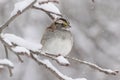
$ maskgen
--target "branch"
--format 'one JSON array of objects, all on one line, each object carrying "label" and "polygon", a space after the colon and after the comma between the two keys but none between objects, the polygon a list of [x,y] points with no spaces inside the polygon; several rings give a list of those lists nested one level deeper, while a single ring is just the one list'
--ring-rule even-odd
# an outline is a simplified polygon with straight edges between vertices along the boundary
[{"label": "branch", "polygon": [[61,14],[53,13],[55,12],[45,10],[45,9],[34,6],[31,7],[34,9],[40,10],[44,12],[53,20],[55,19],[52,15],[52,14],[56,15],[60,17],[62,17],[62,15]]},{"label": "branch", "polygon": [[54,56],[41,52],[35,52],[31,51],[31,53],[41,55],[39,56],[43,56],[51,59],[55,61],[62,66],[69,66],[70,64],[65,58],[64,62],[59,62],[61,61],[57,58],[61,56]]},{"label": "branch", "polygon": [[[33,1],[33,2],[21,11],[20,10],[17,12],[18,13],[14,15],[9,18],[0,28],[0,34],[3,30],[4,29],[17,17],[30,8],[31,8],[36,1],[36,0]],[[22,5],[21,4],[21,6],[22,6]]]},{"label": "branch", "polygon": [[[6,56],[7,60],[9,58],[8,53],[7,47],[4,45]],[[13,75],[12,71],[10,67],[8,67],[8,69],[11,77]]]},{"label": "branch", "polygon": [[40,5],[51,2],[59,4],[58,3],[60,2],[56,0],[47,0],[49,1],[45,1],[39,2],[39,6]]},{"label": "branch", "polygon": [[67,56],[66,58],[65,56],[65,58],[78,62],[89,66],[94,69],[99,70],[101,72],[106,73],[104,74],[116,75],[120,72],[118,71],[113,71],[109,69],[104,69],[100,67],[95,64],[85,61],[79,59],[73,58]]},{"label": "branch", "polygon": [[35,3],[32,7],[34,9],[40,10],[44,12],[53,20],[54,20],[59,17],[63,17],[62,16],[59,10],[53,3],[60,3],[58,1],[54,0],[47,0],[49,1],[44,1]]},{"label": "branch", "polygon": [[63,80],[88,80],[84,78],[72,79],[72,78],[65,75],[60,72],[53,66],[49,60],[40,60],[36,54],[33,55],[31,52],[31,58],[35,61],[40,65],[43,65],[45,67],[55,75],[58,79]]},{"label": "branch", "polygon": [[[97,70],[106,74],[115,75],[116,75],[120,72],[118,71],[113,71],[109,69],[104,69],[100,67],[95,64],[85,61],[79,59],[73,58],[66,56],[65,58],[78,62],[89,66],[92,68]],[[54,56],[46,54],[42,54],[41,52],[33,52],[35,55],[36,53],[42,56],[44,56],[56,61],[57,63],[63,66],[68,66],[70,64],[63,64],[58,61]]]},{"label": "branch", "polygon": [[7,59],[3,59],[1,60],[0,58],[0,66],[6,66],[12,69],[13,69],[14,66],[12,62]]},{"label": "branch", "polygon": [[[11,16],[4,24],[0,26],[0,34],[3,30],[4,29],[7,27],[8,27],[9,24],[17,17],[23,13],[34,5],[37,0],[34,0],[34,1],[22,10],[23,11],[18,10],[16,14]],[[52,19],[54,19],[52,15],[50,13],[60,16],[62,15],[58,14],[55,14],[57,13],[51,12],[43,9],[39,9],[41,10],[48,14]],[[43,4],[50,2],[58,3],[59,2],[55,0],[51,1],[49,0],[47,1],[39,2],[40,5]],[[39,8],[33,7],[37,9]]]},{"label": "branch", "polygon": [[[22,62],[24,62],[20,59],[19,55],[24,55],[24,54],[29,56],[31,54],[29,53],[39,54],[41,56],[48,57],[46,58],[51,58],[51,59],[56,61],[58,63],[63,66],[68,66],[70,64],[69,61],[67,61],[64,57],[60,56],[56,57],[51,55],[46,55],[48,54],[39,52],[42,46],[40,44],[36,44],[36,45],[30,42],[23,39],[12,34],[1,34],[1,37],[0,38],[3,44],[5,45],[6,44],[8,48],[11,48],[9,49],[17,53],[18,59]],[[29,46],[33,45],[32,46],[32,47]],[[33,49],[34,46],[35,49]]]},{"label": "branch", "polygon": [[31,58],[39,64],[39,65],[43,65],[44,66],[49,70],[58,78],[61,80],[64,80],[56,71],[49,67],[49,66],[39,59],[32,54],[31,53]]}]

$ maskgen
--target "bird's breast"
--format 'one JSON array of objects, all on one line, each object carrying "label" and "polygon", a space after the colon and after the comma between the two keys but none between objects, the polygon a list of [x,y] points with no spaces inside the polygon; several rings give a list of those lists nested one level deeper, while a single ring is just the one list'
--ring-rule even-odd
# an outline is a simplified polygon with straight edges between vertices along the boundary
[{"label": "bird's breast", "polygon": [[51,38],[48,38],[45,42],[44,40],[43,50],[47,53],[51,54],[58,55],[60,54],[64,56],[68,54],[71,50],[72,49],[73,41],[72,36],[70,32],[62,32],[58,31],[60,32],[56,31],[58,32],[49,33],[49,35],[51,34],[53,36],[49,36]]}]

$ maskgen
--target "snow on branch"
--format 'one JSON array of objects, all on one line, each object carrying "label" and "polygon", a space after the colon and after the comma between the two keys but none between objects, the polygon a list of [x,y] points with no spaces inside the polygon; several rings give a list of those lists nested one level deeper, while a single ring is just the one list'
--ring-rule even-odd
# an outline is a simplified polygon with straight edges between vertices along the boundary
[{"label": "snow on branch", "polygon": [[39,2],[38,4],[38,2],[33,5],[37,7],[40,8],[45,9],[45,10],[53,12],[59,14],[61,14],[58,8],[55,6],[53,2],[48,1],[47,3],[41,2],[42,3]]},{"label": "snow on branch", "polygon": [[11,12],[11,16],[12,16],[16,15],[19,11],[20,13],[23,12],[24,9],[36,0],[24,0],[22,1],[21,1],[15,4],[14,10]]},{"label": "snow on branch", "polygon": [[[41,48],[43,46],[41,44],[37,44],[32,42],[34,42],[26,41],[26,40],[24,40],[23,38],[21,38],[13,34],[8,34],[6,33],[6,34],[2,34],[1,37],[3,38],[4,41],[10,45],[11,47],[12,45],[16,45],[17,46],[17,45],[21,47],[15,47],[11,49],[15,50],[15,51],[18,50],[18,48],[23,50],[23,53],[25,51],[25,52],[28,52],[29,55],[29,51],[25,50],[28,49],[28,50],[32,50],[32,51],[39,51]],[[25,48],[27,48],[25,49]],[[18,52],[20,52],[18,51]]]},{"label": "snow on branch", "polygon": [[50,0],[47,1],[39,2],[39,0],[38,1],[36,0],[23,0],[25,1],[21,1],[15,4],[15,8],[14,9],[11,13],[11,15],[9,19],[2,25],[0,27],[0,34],[3,30],[4,29],[17,17],[27,10],[32,7],[32,8],[41,10],[45,12],[47,15],[48,13],[49,18],[50,16],[52,20],[53,18],[53,20],[57,18],[62,17],[62,15],[59,10],[53,3],[57,2],[55,3],[59,2],[55,0],[53,1],[48,1]]},{"label": "snow on branch", "polygon": [[116,75],[120,72],[119,71],[115,71],[108,69],[104,69],[100,67],[95,64],[85,61],[79,59],[73,58],[67,56],[66,58],[80,63],[90,66],[92,68],[97,70],[106,74],[115,75]]},{"label": "snow on branch", "polygon": [[30,56],[30,51],[27,49],[23,47],[18,46],[14,46],[16,47],[11,48],[14,52],[22,54],[28,54],[26,55]]},{"label": "snow on branch", "polygon": [[[2,25],[0,27],[0,34],[4,28],[5,29],[16,17],[17,17],[30,8],[32,8],[30,7],[34,5],[33,4],[37,1],[35,0],[24,0],[28,2],[29,3],[23,2],[25,1],[19,2],[19,5],[16,5],[15,8],[11,14],[10,18]],[[21,6],[23,5],[25,6],[23,7],[19,7]],[[24,3],[25,3],[26,4],[24,4]],[[20,6],[20,4],[21,4],[21,5]],[[27,5],[27,6],[26,7],[26,5]],[[19,9],[20,9],[20,10],[19,11]]]},{"label": "snow on branch", "polygon": [[67,66],[71,64],[70,63],[67,59],[62,56],[58,56],[57,58],[56,56],[56,59],[58,62]]},{"label": "snow on branch", "polygon": [[55,61],[62,66],[69,66],[70,64],[70,63],[67,59],[62,56],[55,56],[45,53],[41,51],[39,52],[35,52],[31,51],[31,53],[38,54],[38,55],[46,57],[51,59]]},{"label": "snow on branch", "polygon": [[59,3],[59,1],[57,0],[48,0],[46,1],[38,2],[41,6],[41,4],[45,4],[51,2],[55,3]]},{"label": "snow on branch", "polygon": [[35,55],[31,54],[33,60],[35,60],[40,66],[42,64],[44,66],[54,74],[57,75],[55,76],[61,80],[88,80],[84,78],[82,78],[72,79],[72,78],[67,76],[63,74],[59,71],[57,71],[59,70],[55,68],[50,61],[46,59],[44,60],[40,60],[37,55],[33,54]]},{"label": "snow on branch", "polygon": [[46,57],[51,58],[53,60],[54,60],[61,65],[66,66],[68,66],[70,64],[68,60],[67,60],[62,56],[55,57],[53,56],[47,55],[43,52],[40,52],[42,45],[40,44],[36,44],[32,42],[27,41],[17,36],[12,34],[6,34],[8,33],[4,34],[1,34],[1,37],[6,44],[9,45],[10,49],[19,55],[23,54],[27,54],[29,57],[30,53],[31,52],[35,54],[39,54]]},{"label": "snow on branch", "polygon": [[85,61],[75,58],[74,58],[67,56],[65,57],[61,56],[55,57],[51,55],[46,54],[42,52],[43,53],[39,52],[33,52],[34,54],[38,54],[52,59],[53,60],[54,60],[58,63],[63,66],[67,66],[71,64],[70,63],[67,59],[78,62],[79,63],[85,64],[86,65],[92,68],[104,73],[110,75],[116,75],[120,72],[116,70],[116,71],[109,69],[105,69],[101,67],[100,67],[95,64]]},{"label": "snow on branch", "polygon": [[32,43],[21,38],[15,35],[11,34],[2,34],[1,32],[0,37],[0,39],[4,46],[6,47],[15,53],[16,56],[18,57],[19,61],[23,62],[23,61],[20,56],[20,55],[24,55],[24,54],[28,56],[30,56],[30,52],[32,49],[33,53],[35,51],[39,51],[40,50],[42,46],[39,44]]},{"label": "snow on branch", "polygon": [[12,62],[10,60],[6,59],[0,59],[0,66],[6,66],[10,68],[13,68],[14,66]]},{"label": "snow on branch", "polygon": [[59,2],[55,0],[53,1],[47,0],[49,1],[37,2],[36,2],[32,8],[44,11],[47,15],[48,14],[49,17],[54,20],[55,19],[61,17],[62,17],[62,15],[58,8],[54,5],[55,1],[57,3]]}]

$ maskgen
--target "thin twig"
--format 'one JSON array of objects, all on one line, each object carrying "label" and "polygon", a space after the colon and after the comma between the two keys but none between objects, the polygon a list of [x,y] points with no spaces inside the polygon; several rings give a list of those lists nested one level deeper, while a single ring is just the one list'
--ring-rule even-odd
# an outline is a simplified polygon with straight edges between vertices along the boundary
[{"label": "thin twig", "polygon": [[39,6],[40,5],[51,2],[59,4],[58,3],[60,2],[56,0],[47,0],[49,1],[45,1],[39,2]]},{"label": "thin twig", "polygon": [[94,69],[99,70],[99,71],[104,73],[107,74],[115,75],[118,74],[119,71],[113,71],[108,69],[104,69],[100,67],[95,64],[85,61],[79,59],[68,57],[70,56],[66,56],[65,58],[78,62],[89,66]]},{"label": "thin twig", "polygon": [[53,21],[54,19],[54,18],[50,13],[46,12],[47,11],[40,8],[34,6],[31,8],[39,10],[43,10]]},{"label": "thin twig", "polygon": [[9,58],[8,55],[8,51],[6,46],[4,45],[6,56],[7,60]]},{"label": "thin twig", "polygon": [[20,56],[21,55],[17,55],[19,61],[22,63],[24,62]]},{"label": "thin twig", "polygon": [[48,11],[42,8],[39,8],[35,6],[31,7],[34,9],[40,10],[44,12],[53,20],[55,19],[52,14],[62,17],[62,15],[51,11]]},{"label": "thin twig", "polygon": [[25,8],[24,8],[22,12],[20,11],[16,12],[18,13],[16,14],[11,17],[1,26],[0,27],[0,34],[3,30],[4,29],[17,17],[30,8],[31,8],[36,1],[37,0],[34,0],[32,3]]},{"label": "thin twig", "polygon": [[[6,46],[4,45],[5,50],[6,58],[9,59],[8,55],[8,51]],[[12,71],[10,67],[7,67],[11,78],[12,74],[13,75]]]}]

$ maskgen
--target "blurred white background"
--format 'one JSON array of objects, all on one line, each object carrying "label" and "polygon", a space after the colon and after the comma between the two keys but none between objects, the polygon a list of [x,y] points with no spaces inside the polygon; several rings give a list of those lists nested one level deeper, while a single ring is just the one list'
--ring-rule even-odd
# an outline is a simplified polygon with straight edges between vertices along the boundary
[{"label": "blurred white background", "polygon": [[[74,46],[69,56],[75,57],[79,59],[88,61],[96,64],[104,68],[116,70],[120,70],[120,0],[95,0],[95,4],[94,2],[93,4],[91,0],[60,0],[60,4],[58,5],[57,5],[60,10],[65,17],[70,21],[72,28],[71,30],[73,34],[74,38]],[[32,9],[31,9],[26,12],[15,19],[4,32],[8,33],[12,33],[17,35],[27,40],[29,40],[35,42],[39,44],[40,42],[41,36],[43,33],[46,27],[50,25],[52,21],[51,20],[44,12]],[[57,80],[57,78],[42,66],[40,66],[29,58],[27,57],[21,57],[24,59],[24,63],[20,63],[16,56],[11,52],[9,52],[9,56],[11,61],[15,64],[15,68],[13,70],[13,74],[15,74],[11,77],[9,77],[9,74],[7,69],[0,69],[0,80]],[[107,75],[91,68],[85,65],[73,62],[71,62],[71,66],[67,67],[60,66],[53,61],[53,62],[62,73],[72,77],[75,78],[80,77],[84,77],[88,79],[89,80],[120,80],[120,74],[116,75],[117,76]],[[2,24],[9,18],[10,14],[12,11],[16,2],[20,1],[22,0],[0,0],[0,24]],[[2,44],[0,44],[0,57],[2,60],[5,56],[4,49]]]}]

